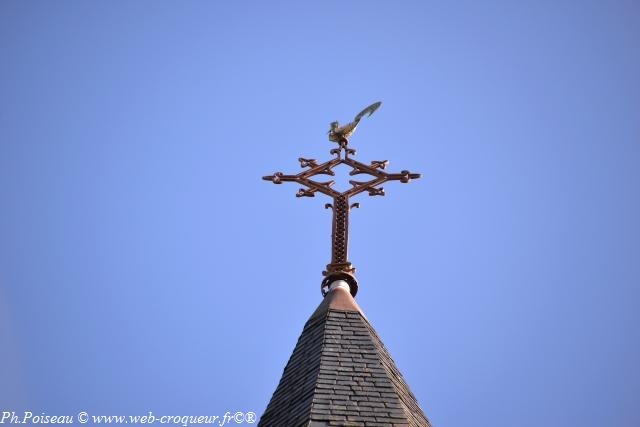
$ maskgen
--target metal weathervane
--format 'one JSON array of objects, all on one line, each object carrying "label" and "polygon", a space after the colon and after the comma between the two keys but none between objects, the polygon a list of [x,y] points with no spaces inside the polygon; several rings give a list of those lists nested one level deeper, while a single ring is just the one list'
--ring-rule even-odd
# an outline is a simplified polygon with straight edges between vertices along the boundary
[{"label": "metal weathervane", "polygon": [[[371,161],[369,165],[357,161],[350,157],[356,155],[355,149],[348,147],[349,139],[362,118],[366,115],[371,116],[380,106],[382,102],[376,102],[366,108],[355,117],[354,121],[341,127],[337,121],[330,123],[329,140],[337,143],[340,147],[332,149],[329,153],[337,157],[320,164],[314,159],[299,158],[300,166],[305,170],[295,175],[286,175],[281,172],[277,172],[262,179],[278,184],[285,182],[296,182],[306,187],[298,190],[296,197],[314,197],[317,192],[325,194],[333,199],[333,203],[325,203],[325,208],[333,210],[332,241],[332,257],[331,262],[322,273],[325,277],[321,284],[321,290],[324,296],[328,287],[333,281],[342,279],[348,283],[353,297],[357,293],[358,285],[354,275],[355,269],[348,260],[349,214],[350,210],[359,207],[359,203],[351,203],[350,198],[366,191],[371,196],[384,196],[384,189],[380,185],[386,182],[395,180],[406,184],[412,179],[420,178],[420,174],[404,170],[399,173],[388,173],[384,171],[388,165],[388,160],[376,161]],[[324,175],[335,176],[334,168],[343,164],[351,167],[350,175],[368,175],[372,178],[364,181],[350,180],[352,188],[343,192],[336,191],[332,187],[336,181],[321,182],[310,179],[317,175]]]}]

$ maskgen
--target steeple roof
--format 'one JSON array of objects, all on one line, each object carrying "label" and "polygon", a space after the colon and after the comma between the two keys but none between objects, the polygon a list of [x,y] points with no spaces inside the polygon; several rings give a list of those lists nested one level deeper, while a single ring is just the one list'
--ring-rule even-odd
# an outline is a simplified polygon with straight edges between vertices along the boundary
[{"label": "steeple roof", "polygon": [[431,427],[428,421],[381,340],[351,295],[345,282],[338,280],[306,323],[280,381],[259,423],[263,427],[380,426],[410,426]]}]

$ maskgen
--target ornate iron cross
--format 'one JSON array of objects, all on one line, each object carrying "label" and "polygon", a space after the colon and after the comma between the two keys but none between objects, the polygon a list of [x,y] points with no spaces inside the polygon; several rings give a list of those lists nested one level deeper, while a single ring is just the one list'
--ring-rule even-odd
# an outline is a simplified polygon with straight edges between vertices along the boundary
[{"label": "ornate iron cross", "polygon": [[[354,275],[355,269],[348,260],[349,214],[350,210],[359,207],[359,203],[351,203],[350,198],[366,191],[371,196],[384,196],[384,189],[380,185],[388,181],[396,180],[402,183],[407,183],[414,179],[420,178],[420,174],[404,170],[399,173],[388,173],[383,170],[389,165],[387,160],[373,161],[368,165],[357,161],[350,157],[356,155],[355,149],[349,148],[347,138],[352,134],[360,119],[367,112],[372,113],[379,107],[380,103],[376,103],[364,110],[356,118],[353,122],[346,125],[342,128],[337,128],[337,121],[330,132],[330,139],[339,144],[339,148],[334,148],[329,152],[336,157],[319,165],[315,159],[299,158],[300,166],[305,170],[295,175],[286,175],[281,172],[276,172],[272,175],[262,178],[279,185],[285,182],[296,182],[306,187],[298,190],[295,197],[315,197],[315,193],[320,192],[332,198],[334,202],[325,204],[325,208],[333,210],[332,239],[332,257],[330,262],[322,273],[325,277],[321,284],[321,293],[325,294],[329,285],[334,281],[340,279],[344,280],[349,284],[352,296],[356,295],[358,288],[357,280]],[[317,175],[324,175],[335,176],[334,168],[343,164],[351,167],[350,176],[367,174],[372,178],[365,181],[349,180],[352,188],[342,193],[332,188],[336,181],[320,182],[310,179]],[[345,129],[349,132],[341,135],[336,132]]]}]

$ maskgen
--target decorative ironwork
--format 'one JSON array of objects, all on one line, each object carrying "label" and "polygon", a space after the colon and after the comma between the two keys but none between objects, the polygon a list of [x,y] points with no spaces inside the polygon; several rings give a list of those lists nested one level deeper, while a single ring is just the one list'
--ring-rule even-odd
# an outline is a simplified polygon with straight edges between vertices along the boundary
[{"label": "decorative ironwork", "polygon": [[[295,182],[305,187],[298,190],[295,197],[313,197],[319,192],[332,198],[334,202],[325,204],[325,208],[332,209],[333,215],[332,238],[332,257],[323,274],[325,277],[321,285],[323,296],[326,292],[326,288],[335,280],[342,279],[349,283],[353,297],[357,292],[358,286],[354,274],[356,270],[348,260],[349,216],[350,209],[359,208],[359,203],[350,203],[350,198],[366,191],[371,196],[385,196],[384,188],[380,186],[387,181],[399,181],[406,184],[413,179],[418,179],[422,175],[404,170],[399,173],[390,173],[384,172],[390,162],[386,160],[374,160],[368,165],[355,160],[351,156],[356,156],[356,150],[348,147],[348,139],[352,134],[360,120],[366,113],[370,115],[382,104],[378,102],[366,108],[356,116],[354,121],[342,127],[338,127],[338,122],[332,122],[329,134],[329,140],[339,143],[339,148],[334,148],[329,152],[336,157],[319,165],[315,159],[299,158],[300,166],[305,170],[295,175],[286,175],[280,171],[262,178],[279,185],[285,182]],[[371,179],[362,181],[356,180],[349,180],[352,188],[343,192],[333,189],[334,180],[320,181],[312,178],[318,175],[336,176],[333,168],[343,164],[352,168],[348,175],[369,175]]]}]

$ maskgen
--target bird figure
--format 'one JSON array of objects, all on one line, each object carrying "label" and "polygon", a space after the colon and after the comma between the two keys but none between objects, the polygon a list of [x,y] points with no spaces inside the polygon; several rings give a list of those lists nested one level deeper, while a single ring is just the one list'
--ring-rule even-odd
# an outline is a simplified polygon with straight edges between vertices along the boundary
[{"label": "bird figure", "polygon": [[377,102],[368,106],[357,115],[353,121],[341,127],[339,126],[339,122],[335,121],[330,124],[330,129],[328,133],[330,141],[337,142],[340,146],[340,148],[346,148],[348,144],[348,138],[352,135],[361,119],[366,115],[370,116],[372,114],[381,106],[381,102]]}]

